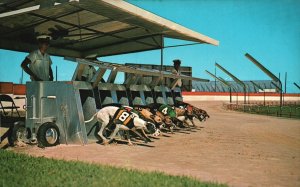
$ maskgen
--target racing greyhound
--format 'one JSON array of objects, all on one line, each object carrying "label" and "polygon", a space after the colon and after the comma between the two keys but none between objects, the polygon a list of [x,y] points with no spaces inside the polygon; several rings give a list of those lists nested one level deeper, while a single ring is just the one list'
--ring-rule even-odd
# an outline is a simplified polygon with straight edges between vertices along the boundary
[{"label": "racing greyhound", "polygon": [[[199,120],[200,122],[205,121],[206,121],[207,118],[211,118],[210,117],[206,111],[202,109],[196,107],[188,103],[181,101],[176,101],[175,106],[181,108],[185,108],[189,113],[191,112],[193,116]],[[193,120],[191,120],[193,124],[194,124]]]},{"label": "racing greyhound", "polygon": [[172,122],[177,120],[176,116],[176,112],[175,109],[168,105],[162,104],[153,103],[146,106],[138,106],[144,108],[148,110],[152,113],[158,116],[162,119],[164,123],[161,125],[164,126],[159,128],[162,129],[165,127],[172,133],[173,133],[173,129],[175,125],[175,124]]},{"label": "racing greyhound", "polygon": [[[148,131],[147,126],[150,130],[153,127],[145,121],[141,119],[135,114],[131,112],[125,110],[118,107],[112,106],[108,106],[101,109],[96,113],[92,116],[92,118],[84,122],[86,123],[90,122],[96,117],[98,122],[102,125],[98,133],[102,140],[104,145],[109,144],[114,138],[120,129],[121,130],[125,130],[127,134],[128,141],[128,145],[133,145],[129,137],[129,135],[128,131],[131,130],[142,138],[145,139],[135,130],[140,129],[142,129],[146,131]],[[103,136],[103,132],[104,130],[108,125],[110,121],[115,125],[115,127],[108,139]]]},{"label": "racing greyhound", "polygon": [[163,124],[164,125],[163,119],[158,115],[157,114],[153,114],[153,113],[146,109],[141,107],[135,106],[134,109],[139,112],[142,117],[142,119],[147,120],[145,121],[150,121],[154,123],[156,127],[156,129],[155,133],[151,134],[154,136],[159,136],[161,133],[160,128]]},{"label": "racing greyhound", "polygon": [[[160,117],[156,114],[154,114],[145,108],[144,109],[141,105],[137,105],[133,107],[129,106],[127,106],[117,103],[111,103],[104,106],[115,106],[121,108],[123,108],[130,111],[135,113],[142,119],[149,123],[154,123],[156,128],[156,131],[153,133],[149,133],[153,136],[159,136],[161,132],[160,131],[159,129],[161,125],[164,125],[162,118]],[[144,131],[142,129],[142,132],[146,138],[148,138]]]},{"label": "racing greyhound", "polygon": [[176,111],[177,118],[180,122],[178,123],[182,124],[183,127],[191,127],[191,126],[195,127],[195,125],[193,121],[193,119],[192,112],[191,112],[184,108],[174,107]]}]

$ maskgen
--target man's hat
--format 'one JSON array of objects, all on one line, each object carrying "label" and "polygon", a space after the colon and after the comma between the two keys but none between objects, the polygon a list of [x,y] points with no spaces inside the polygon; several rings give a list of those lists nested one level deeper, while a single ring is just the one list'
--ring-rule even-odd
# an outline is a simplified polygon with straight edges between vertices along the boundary
[{"label": "man's hat", "polygon": [[172,61],[174,62],[172,63],[177,64],[181,64],[181,60],[177,59],[176,59]]},{"label": "man's hat", "polygon": [[52,38],[51,36],[43,34],[44,35],[40,35],[35,38],[38,40],[38,42],[45,43],[49,43]]}]

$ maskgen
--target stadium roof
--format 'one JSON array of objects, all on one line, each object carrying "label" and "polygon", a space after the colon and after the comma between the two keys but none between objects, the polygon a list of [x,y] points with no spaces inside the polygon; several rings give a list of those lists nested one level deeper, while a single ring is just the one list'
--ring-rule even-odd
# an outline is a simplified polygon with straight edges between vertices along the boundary
[{"label": "stadium roof", "polygon": [[[163,37],[173,38],[207,44],[218,45],[218,41],[194,31],[168,20],[121,0],[67,0],[55,1],[62,3],[56,4],[51,1],[5,0],[0,2],[0,48],[5,49],[18,51],[29,52],[36,49],[36,34],[49,34],[55,39],[51,41],[51,45],[48,51],[51,55],[66,56],[82,58],[104,56],[128,53],[149,50],[158,49],[163,46]],[[38,5],[34,2],[41,2]]]}]

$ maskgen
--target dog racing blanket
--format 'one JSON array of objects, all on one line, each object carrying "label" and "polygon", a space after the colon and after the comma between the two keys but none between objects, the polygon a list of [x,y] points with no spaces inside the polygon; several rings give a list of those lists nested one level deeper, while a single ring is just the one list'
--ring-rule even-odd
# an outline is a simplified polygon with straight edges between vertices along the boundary
[{"label": "dog racing blanket", "polygon": [[113,122],[116,124],[122,124],[126,126],[131,129],[134,127],[134,123],[133,120],[135,116],[130,112],[124,109],[118,109],[115,114],[113,118]]},{"label": "dog racing blanket", "polygon": [[175,109],[168,105],[162,104],[159,108],[158,110],[164,114],[165,115],[167,115],[171,117],[176,117],[176,114]]}]

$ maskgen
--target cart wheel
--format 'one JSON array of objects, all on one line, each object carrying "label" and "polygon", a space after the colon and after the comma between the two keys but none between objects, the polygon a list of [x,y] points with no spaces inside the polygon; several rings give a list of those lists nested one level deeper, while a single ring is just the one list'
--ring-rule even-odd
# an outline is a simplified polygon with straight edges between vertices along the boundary
[{"label": "cart wheel", "polygon": [[10,146],[14,146],[17,145],[17,144],[22,142],[27,139],[28,133],[25,127],[25,123],[21,121],[17,122],[15,122],[14,127],[13,125],[12,131],[9,137],[8,136],[8,141],[10,145]]},{"label": "cart wheel", "polygon": [[59,130],[56,124],[49,122],[47,122],[40,126],[38,130],[37,137],[39,145],[46,147],[54,146],[59,144],[59,139],[60,135]]}]

